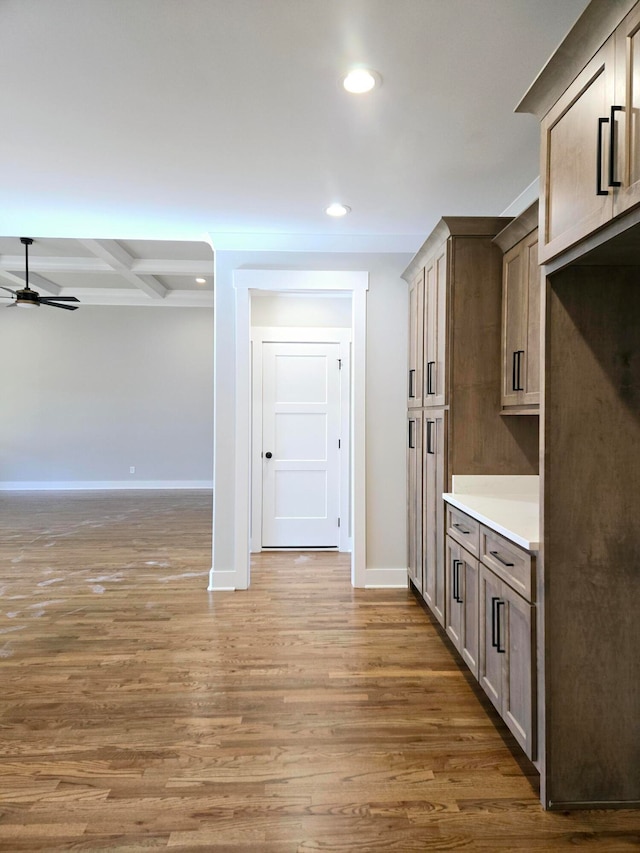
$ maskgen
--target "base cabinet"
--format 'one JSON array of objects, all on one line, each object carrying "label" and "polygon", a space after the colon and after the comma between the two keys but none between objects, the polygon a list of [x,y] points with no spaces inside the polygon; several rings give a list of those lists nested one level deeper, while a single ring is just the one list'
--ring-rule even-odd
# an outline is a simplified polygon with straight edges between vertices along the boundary
[{"label": "base cabinet", "polygon": [[483,563],[480,568],[480,623],[479,682],[482,687],[529,758],[535,760],[535,629],[534,606],[525,600]]},{"label": "base cabinet", "polygon": [[445,569],[446,573],[446,632],[472,673],[478,678],[479,661],[479,562],[456,542],[447,536]]}]

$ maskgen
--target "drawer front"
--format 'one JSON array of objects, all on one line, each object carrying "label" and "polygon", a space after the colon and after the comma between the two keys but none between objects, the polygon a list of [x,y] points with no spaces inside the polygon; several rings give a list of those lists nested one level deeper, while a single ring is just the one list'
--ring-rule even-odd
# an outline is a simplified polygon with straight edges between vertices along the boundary
[{"label": "drawer front", "polygon": [[530,553],[520,548],[509,540],[481,524],[480,529],[480,560],[513,589],[529,602],[533,601],[535,586],[533,580],[534,562]]},{"label": "drawer front", "polygon": [[449,536],[463,546],[468,552],[479,558],[480,536],[480,523],[465,513],[452,506],[447,503],[446,526],[446,531]]}]

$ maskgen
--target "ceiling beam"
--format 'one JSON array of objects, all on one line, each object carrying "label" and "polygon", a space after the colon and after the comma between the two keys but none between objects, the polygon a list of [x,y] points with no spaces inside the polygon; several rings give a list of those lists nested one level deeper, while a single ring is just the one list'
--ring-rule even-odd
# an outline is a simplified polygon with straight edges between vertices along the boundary
[{"label": "ceiling beam", "polygon": [[96,256],[109,264],[111,271],[115,272],[137,288],[145,293],[153,299],[164,299],[169,290],[151,275],[141,275],[134,273],[132,269],[135,259],[121,246],[114,240],[80,240],[79,242]]},{"label": "ceiling beam", "polygon": [[[49,281],[36,273],[30,272],[30,278],[29,285],[35,287],[39,291],[43,291],[51,295],[56,296],[60,294],[61,288],[57,285]],[[0,269],[0,280],[10,283],[14,287],[22,290],[25,286],[25,279],[13,273]]]},{"label": "ceiling beam", "polygon": [[[134,259],[130,268],[131,272],[137,275],[156,275],[209,276],[213,275],[213,254],[210,259],[184,260],[153,258]],[[114,267],[106,261],[96,257],[66,256],[31,256],[29,260],[29,269],[52,273],[113,273]],[[16,255],[0,255],[0,270],[21,270],[24,266],[24,257]]]}]

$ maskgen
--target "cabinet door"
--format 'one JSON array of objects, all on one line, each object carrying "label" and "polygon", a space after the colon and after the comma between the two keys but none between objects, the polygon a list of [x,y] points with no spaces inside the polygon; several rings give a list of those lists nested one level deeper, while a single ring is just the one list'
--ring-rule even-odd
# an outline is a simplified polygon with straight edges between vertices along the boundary
[{"label": "cabinet door", "polygon": [[480,571],[480,614],[479,683],[500,714],[502,714],[503,698],[503,658],[506,653],[506,647],[498,643],[498,629],[500,625],[499,603],[501,599],[502,582],[489,570],[481,564]]},{"label": "cabinet door", "polygon": [[424,406],[444,406],[446,402],[446,323],[447,277],[447,241],[438,250],[425,268],[425,338],[424,395]]},{"label": "cabinet door", "polygon": [[522,369],[526,342],[525,332],[526,324],[526,272],[522,246],[520,242],[505,254],[503,263],[502,324],[502,391],[501,400],[503,409],[521,404],[524,390]]},{"label": "cabinet door", "polygon": [[462,600],[460,605],[462,609],[462,642],[460,651],[465,662],[476,678],[478,678],[479,664],[479,614],[480,610],[479,593],[479,562],[461,548],[459,574],[459,596]]},{"label": "cabinet door", "polygon": [[423,589],[422,568],[422,416],[419,414],[408,419],[408,449],[407,454],[408,476],[408,511],[407,518],[408,572],[409,578],[421,593]]},{"label": "cabinet door", "polygon": [[424,345],[424,270],[421,270],[412,283],[409,290],[409,342],[408,365],[408,408],[418,408],[422,406]]},{"label": "cabinet door", "polygon": [[442,495],[446,490],[446,413],[442,410],[432,410],[424,414],[423,439],[424,458],[423,465],[423,476],[424,480],[423,497],[424,584],[423,591],[426,602],[441,625],[445,626],[446,598],[445,582],[444,503]]},{"label": "cabinet door", "polygon": [[534,608],[506,584],[502,583],[501,599],[505,603],[499,607],[503,612],[504,618],[498,626],[502,645],[507,649],[504,659],[502,716],[510,730],[529,758],[534,758],[535,738],[534,715],[534,675],[535,671],[533,651],[535,647],[534,638]]},{"label": "cabinet door", "polygon": [[446,605],[446,632],[458,651],[462,654],[463,640],[463,609],[462,604],[463,598],[460,593],[461,577],[461,569],[462,565],[461,554],[462,548],[447,535],[446,542],[445,577]]},{"label": "cabinet door", "polygon": [[623,108],[611,111],[610,118],[613,122],[614,160],[614,173],[611,177],[622,184],[614,196],[614,216],[640,203],[640,122],[638,118],[640,110],[640,7],[636,7],[626,17],[616,30],[615,52],[616,56],[615,105]]},{"label": "cabinet door", "polygon": [[538,228],[526,237],[523,242],[523,265],[526,272],[526,285],[525,356],[524,365],[520,365],[524,378],[523,404],[528,405],[539,405],[540,399],[540,296],[542,284],[541,272],[538,259]]},{"label": "cabinet door", "polygon": [[545,262],[606,223],[613,216],[613,190],[608,187],[609,116],[614,94],[614,38],[612,35],[541,122],[541,174],[543,181],[541,204],[539,261]]}]

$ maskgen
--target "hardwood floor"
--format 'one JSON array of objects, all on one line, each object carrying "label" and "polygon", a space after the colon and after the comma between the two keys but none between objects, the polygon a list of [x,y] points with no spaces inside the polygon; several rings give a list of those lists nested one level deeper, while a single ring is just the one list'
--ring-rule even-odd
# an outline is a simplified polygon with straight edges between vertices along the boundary
[{"label": "hardwood floor", "polygon": [[557,851],[577,848],[612,853],[640,848],[640,812],[543,813],[538,802],[535,782],[506,731],[411,594],[400,590],[353,590],[346,556],[328,553],[263,554],[253,562],[251,589],[242,593],[206,593],[210,557],[211,501],[205,492],[0,493],[0,851],[198,850],[240,853],[376,853],[384,851]]}]

